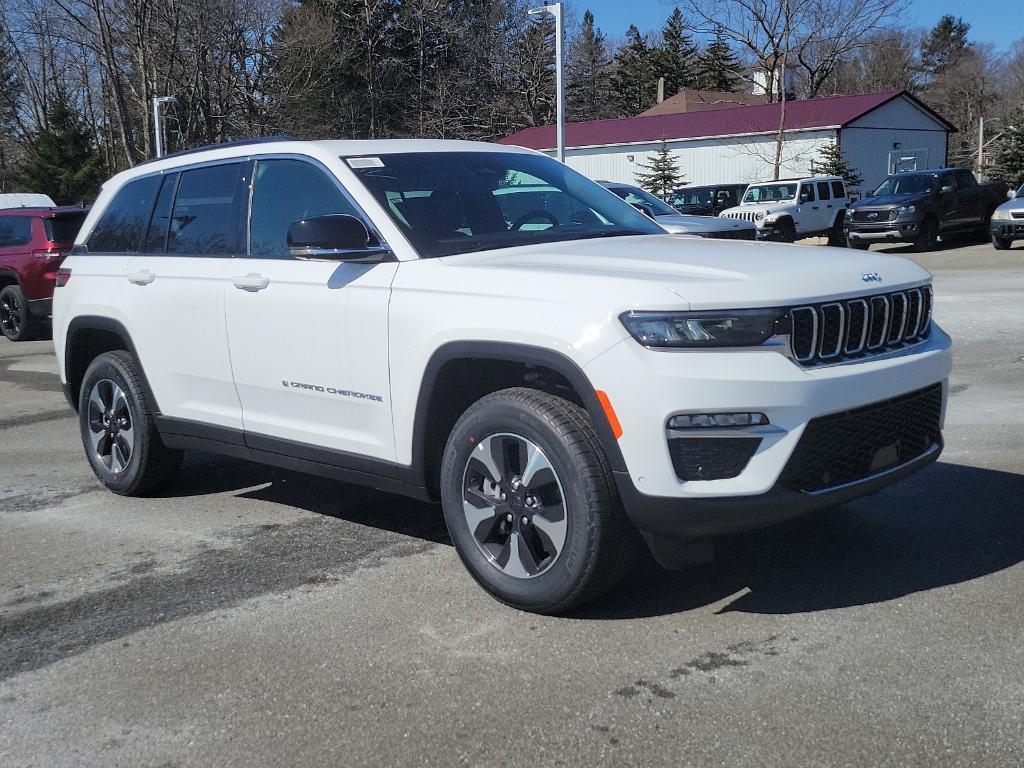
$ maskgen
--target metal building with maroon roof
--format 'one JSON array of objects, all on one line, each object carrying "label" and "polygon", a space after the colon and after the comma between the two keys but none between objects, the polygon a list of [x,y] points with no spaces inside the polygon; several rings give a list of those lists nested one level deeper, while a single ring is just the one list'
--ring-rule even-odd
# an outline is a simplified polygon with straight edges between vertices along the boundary
[{"label": "metal building with maroon roof", "polygon": [[[636,170],[665,142],[675,156],[689,184],[748,182],[771,179],[781,115],[780,103],[760,104],[567,124],[566,129],[566,164],[595,179],[634,183]],[[789,101],[785,113],[781,177],[808,175],[814,162],[820,162],[820,150],[837,140],[845,158],[864,177],[863,190],[871,189],[892,171],[940,167],[946,165],[948,137],[955,127],[906,90]],[[554,153],[555,126],[530,127],[502,139],[502,143],[517,145]]]}]

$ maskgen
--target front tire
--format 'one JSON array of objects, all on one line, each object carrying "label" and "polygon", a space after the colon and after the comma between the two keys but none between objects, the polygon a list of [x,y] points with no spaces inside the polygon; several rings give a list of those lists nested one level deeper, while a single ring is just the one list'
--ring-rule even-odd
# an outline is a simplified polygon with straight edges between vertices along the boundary
[{"label": "front tire", "polygon": [[535,389],[513,388],[492,393],[474,403],[455,424],[445,449],[441,472],[441,497],[448,531],[462,561],[479,584],[499,600],[520,609],[540,613],[561,613],[602,595],[622,578],[635,554],[638,535],[625,518],[606,458],[586,411],[567,400]]},{"label": "front tire", "polygon": [[794,243],[797,237],[796,229],[794,223],[789,220],[785,220],[776,224],[776,236],[779,242],[786,243]]},{"label": "front tire", "polygon": [[16,342],[32,340],[37,334],[39,323],[38,319],[32,315],[29,309],[29,304],[20,286],[16,285],[9,285],[0,290],[0,329],[5,337],[11,341]]},{"label": "front tire", "polygon": [[847,243],[847,239],[844,234],[845,214],[841,211],[837,216],[829,233],[827,245],[835,247],[845,247]]},{"label": "front tire", "polygon": [[913,251],[920,253],[932,251],[936,249],[938,237],[938,224],[936,220],[932,219],[926,219],[922,224],[921,230],[918,236],[913,243]]},{"label": "front tire", "polygon": [[1008,250],[1012,245],[1013,240],[1006,238],[1000,237],[996,235],[992,235],[992,244],[996,250]]},{"label": "front tire", "polygon": [[100,482],[115,493],[127,496],[146,496],[169,484],[177,475],[184,454],[180,451],[168,449],[160,439],[138,365],[132,356],[124,351],[113,351],[98,355],[88,367],[82,381],[79,399],[79,416],[81,437],[89,463]]}]

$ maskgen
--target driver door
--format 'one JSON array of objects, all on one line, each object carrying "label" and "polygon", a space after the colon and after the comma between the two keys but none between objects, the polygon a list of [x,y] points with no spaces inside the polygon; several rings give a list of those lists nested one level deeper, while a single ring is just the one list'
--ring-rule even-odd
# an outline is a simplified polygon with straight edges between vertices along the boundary
[{"label": "driver door", "polygon": [[246,255],[232,260],[226,295],[227,329],[234,380],[241,406],[247,444],[252,448],[337,464],[338,452],[389,461],[395,460],[388,359],[388,301],[398,262],[364,263],[295,259],[288,250],[287,233],[291,223],[314,215],[347,214],[369,221],[353,204],[333,174],[311,160],[298,157],[257,159],[249,169],[251,198]]}]

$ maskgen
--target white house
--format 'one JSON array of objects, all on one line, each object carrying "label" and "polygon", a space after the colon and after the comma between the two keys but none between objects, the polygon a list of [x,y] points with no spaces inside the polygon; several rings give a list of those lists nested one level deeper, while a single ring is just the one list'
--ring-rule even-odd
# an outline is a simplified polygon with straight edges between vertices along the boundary
[{"label": "white house", "polygon": [[[688,184],[747,183],[771,178],[779,128],[781,104],[772,103],[567,124],[566,129],[566,164],[591,178],[635,184],[636,172],[664,142],[676,158]],[[947,161],[948,134],[956,128],[905,90],[791,101],[786,106],[780,177],[793,177],[809,174],[823,147],[837,141],[844,157],[864,179],[862,190],[872,189],[888,174],[896,171],[944,167]],[[524,146],[555,154],[555,126],[526,128],[503,139],[502,143]]]}]

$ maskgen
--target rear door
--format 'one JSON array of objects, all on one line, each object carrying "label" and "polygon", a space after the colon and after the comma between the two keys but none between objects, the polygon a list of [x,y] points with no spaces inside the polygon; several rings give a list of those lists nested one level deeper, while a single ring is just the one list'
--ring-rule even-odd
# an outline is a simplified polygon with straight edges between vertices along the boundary
[{"label": "rear door", "polygon": [[125,277],[129,287],[126,305],[135,345],[164,417],[228,429],[211,437],[241,441],[241,409],[233,381],[228,353],[224,311],[224,295],[232,258],[244,244],[242,225],[246,203],[245,162],[237,160],[191,167],[153,177],[156,197],[136,256],[130,260]]},{"label": "rear door", "polygon": [[[295,259],[288,250],[287,235],[290,224],[307,217],[331,214],[348,214],[360,217],[372,232],[372,224],[354,204],[334,175],[311,159],[293,156],[257,158],[252,172],[251,203],[248,230],[248,253],[231,260],[226,303],[227,326],[235,384],[242,405],[247,445],[254,449],[291,455],[359,470],[363,459],[394,461],[395,455],[391,411],[387,337],[389,297],[398,262],[368,263]],[[366,463],[367,472],[377,467]]]},{"label": "rear door", "polygon": [[[31,245],[33,237],[33,217],[18,215],[0,215],[0,275],[13,280],[23,269],[25,260],[30,257]],[[43,226],[38,222],[39,228]]]}]

